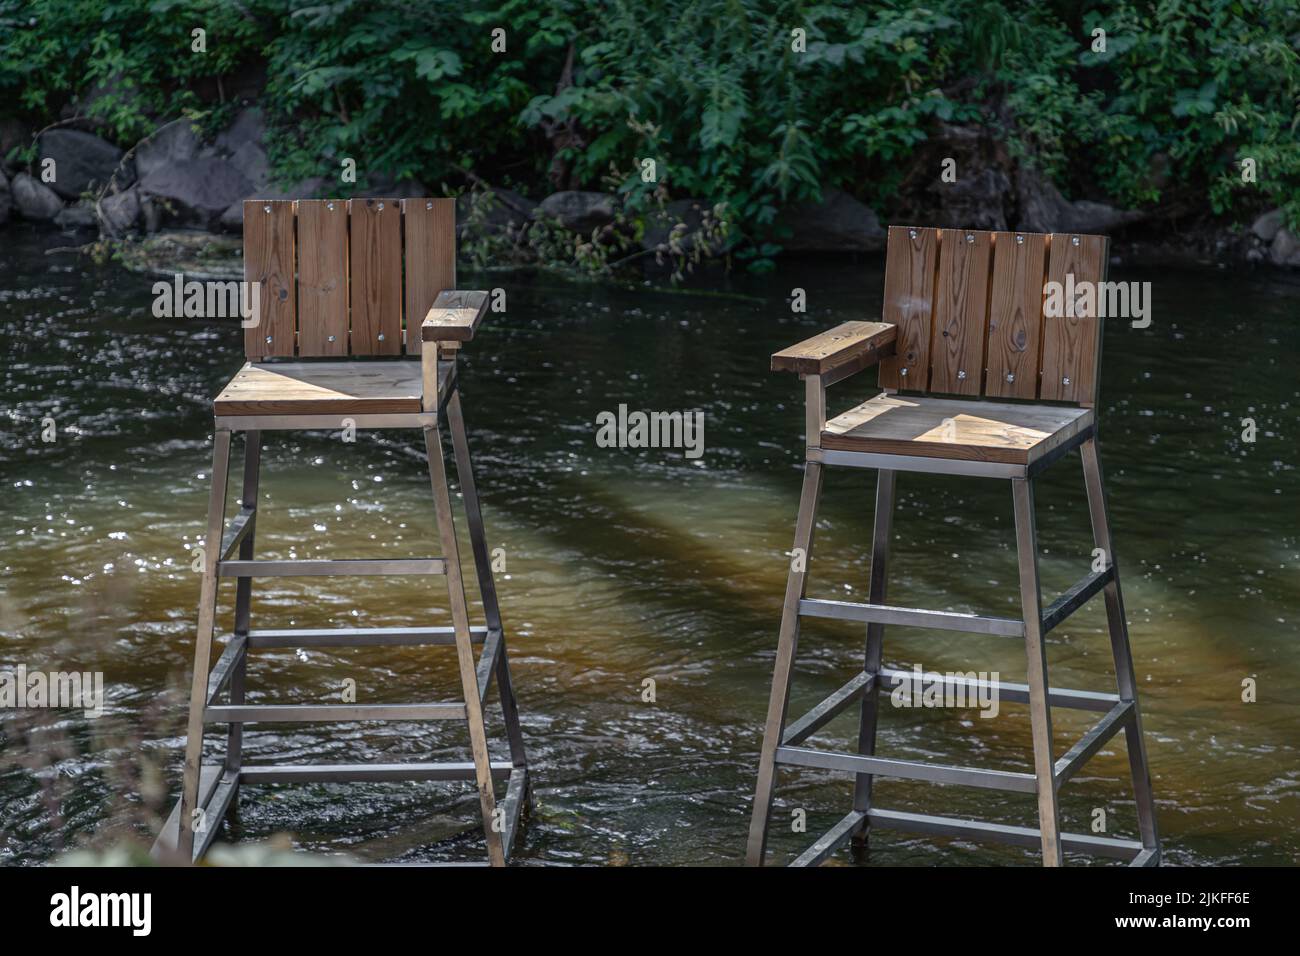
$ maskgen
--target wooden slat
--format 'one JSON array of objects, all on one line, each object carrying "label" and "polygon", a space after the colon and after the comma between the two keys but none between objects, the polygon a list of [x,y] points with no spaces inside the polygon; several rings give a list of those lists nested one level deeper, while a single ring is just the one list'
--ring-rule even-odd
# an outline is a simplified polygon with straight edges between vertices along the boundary
[{"label": "wooden slat", "polygon": [[864,353],[875,351],[895,341],[897,331],[895,326],[880,322],[850,321],[773,354],[771,358],[771,370],[776,371],[791,371],[803,374],[825,374],[856,359]]},{"label": "wooden slat", "polygon": [[348,354],[348,306],[347,251],[348,213],[346,202],[341,200],[300,200],[297,205],[298,225],[298,355],[303,356],[340,356]]},{"label": "wooden slat", "polygon": [[294,214],[292,200],[246,200],[244,204],[244,258],[245,282],[259,283],[258,300],[259,323],[245,330],[245,355],[251,359],[275,356],[293,356],[295,348]]},{"label": "wooden slat", "polygon": [[403,199],[402,203],[405,237],[405,314],[406,318],[405,341],[407,354],[419,354],[422,344],[420,325],[440,293],[456,288],[456,269],[455,200],[450,198],[435,199]]},{"label": "wooden slat", "polygon": [[421,411],[422,380],[420,363],[407,361],[357,362],[343,360],[330,362],[288,362],[261,364],[246,363],[215,400],[214,409],[217,416],[279,415],[330,415],[342,417],[348,415],[417,413]]},{"label": "wooden slat", "polygon": [[[1101,338],[1101,320],[1095,317],[1095,296],[1093,317],[1067,316],[1044,318],[1040,399],[1063,401],[1089,406],[1095,403],[1099,367]],[[1054,234],[1049,239],[1048,283],[1057,282],[1065,288],[1071,275],[1076,288],[1082,282],[1100,283],[1105,278],[1108,255],[1108,238],[1101,236],[1065,234]]]},{"label": "wooden slat", "polygon": [[457,290],[438,293],[420,328],[420,332],[425,342],[459,343],[471,340],[488,307],[488,292],[479,290]]},{"label": "wooden slat", "polygon": [[991,233],[982,231],[945,229],[940,234],[940,251],[931,347],[930,392],[978,396],[983,382],[984,354]]},{"label": "wooden slat", "polygon": [[936,265],[939,252],[938,230],[901,226],[891,226],[888,233],[886,269],[882,320],[899,328],[894,355],[882,361],[879,380],[882,387],[923,391],[927,388],[930,359],[930,345]]},{"label": "wooden slat", "polygon": [[1041,234],[1017,233],[996,233],[993,250],[993,272],[990,302],[987,347],[987,379],[984,394],[990,397],[1032,399],[1036,397],[1039,377],[1039,359],[1042,330],[1042,304],[1046,259],[1047,237]]},{"label": "wooden slat", "polygon": [[401,252],[401,212],[398,199],[350,199],[350,249],[351,350],[353,354],[401,354],[402,265]]}]

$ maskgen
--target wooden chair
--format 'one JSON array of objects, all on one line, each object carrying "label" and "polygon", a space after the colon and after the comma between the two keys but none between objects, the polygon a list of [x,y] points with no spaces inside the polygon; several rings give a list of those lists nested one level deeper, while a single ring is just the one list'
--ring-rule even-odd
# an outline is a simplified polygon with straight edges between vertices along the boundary
[{"label": "wooden chair", "polygon": [[[155,847],[156,856],[198,859],[207,850],[241,783],[469,779],[477,782],[489,863],[503,866],[509,859],[523,808],[529,798],[527,763],[458,390],[456,350],[472,339],[488,306],[487,293],[455,291],[455,205],[452,199],[246,201],[244,247],[246,281],[260,284],[258,321],[244,333],[247,362],[215,399],[215,445],[182,794]],[[428,559],[254,560],[254,538],[262,431],[281,429],[341,430],[348,427],[423,429],[442,556]],[[455,645],[463,700],[415,704],[247,704],[244,699],[248,655],[256,649],[385,645]],[[450,600],[451,627],[252,629],[250,608],[253,578],[316,575],[444,575]],[[468,722],[473,762],[296,766],[242,763],[242,729],[247,723],[449,719]],[[486,626],[470,626],[441,439],[443,421],[450,431]],[[511,757],[509,762],[490,761],[483,709],[495,675]],[[219,581],[236,579],[233,632],[214,669],[210,667]],[[228,463],[232,432],[246,434],[240,509],[228,527],[225,522]],[[205,724],[227,724],[225,758],[219,763],[201,763]],[[504,803],[497,808],[494,780],[506,779]]]},{"label": "wooden chair", "polygon": [[[1099,236],[895,227],[889,228],[882,322],[849,322],[772,356],[772,369],[798,372],[806,386],[806,464],[792,562],[787,584],[747,853],[750,865],[763,863],[777,766],[795,766],[845,772],[855,777],[852,811],[793,862],[815,866],[849,841],[862,852],[871,826],[1041,846],[1044,865],[1060,865],[1063,850],[1085,851],[1154,866],[1160,853],[1128,636],[1094,434],[1102,327],[1095,317],[1044,318],[1044,281],[1104,281],[1109,241]],[[975,682],[1006,701],[1029,703],[1035,772],[1022,773],[942,766],[875,755],[879,695],[905,675],[882,666],[882,640],[886,624],[1024,637],[1029,684]],[[898,607],[885,604],[896,474],[900,471],[1011,479],[1023,619]],[[879,469],[867,603],[806,598],[806,577],[824,468],[829,465]],[[1033,477],[1074,448],[1080,448],[1095,545],[1102,550],[1105,568],[1086,576],[1045,609],[1041,604],[1033,498]],[[1137,807],[1140,841],[1059,832],[1058,789],[1120,729],[1124,730]],[[1038,794],[1039,829],[875,808],[871,781],[877,775]],[[859,621],[867,623],[864,668],[836,692],[791,724],[786,712],[801,617]],[[1045,636],[1099,591],[1104,594],[1118,694],[1048,688]],[[877,363],[882,393],[828,421],[825,388]],[[855,702],[859,705],[859,733],[855,753],[828,752],[804,746],[806,739]],[[1053,756],[1050,705],[1100,712],[1099,722],[1058,759]]]}]

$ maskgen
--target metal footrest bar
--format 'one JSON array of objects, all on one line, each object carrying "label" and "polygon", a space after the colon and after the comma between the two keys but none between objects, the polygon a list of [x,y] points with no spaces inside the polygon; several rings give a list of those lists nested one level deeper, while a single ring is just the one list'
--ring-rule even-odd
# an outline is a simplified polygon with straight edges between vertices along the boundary
[{"label": "metal footrest bar", "polygon": [[481,706],[485,702],[502,645],[502,632],[498,629],[493,629],[489,633],[485,642],[476,670],[476,676],[479,698]]},{"label": "metal footrest bar", "polygon": [[871,623],[921,627],[977,633],[1024,637],[1024,622],[1012,619],[984,616],[960,612],[949,612],[819,599],[802,599],[799,603],[799,616],[827,618]]},{"label": "metal footrest bar", "polygon": [[875,680],[874,675],[859,671],[853,678],[798,719],[788,726],[782,739],[782,745],[791,746],[801,743],[870,690]]},{"label": "metal footrest bar", "polygon": [[798,868],[818,866],[833,854],[858,831],[867,818],[866,812],[852,811],[791,863],[790,866]]},{"label": "metal footrest bar", "polygon": [[902,778],[1016,792],[1036,793],[1037,785],[1035,774],[942,765],[849,753],[821,751],[805,748],[782,746],[776,749],[776,762],[780,764],[830,770],[850,773]]},{"label": "metal footrest bar", "polygon": [[503,830],[503,850],[505,858],[509,862],[523,807],[527,799],[528,779],[527,767],[516,767],[510,775],[506,796],[502,804]]},{"label": "metal footrest bar", "polygon": [[[1040,829],[941,816],[871,808],[867,813],[869,824],[874,827],[944,836],[964,837],[977,840],[985,840],[1036,849],[1041,845]],[[1147,850],[1139,841],[1084,834],[1061,833],[1061,841],[1064,849],[1131,861]]]},{"label": "metal footrest bar", "polygon": [[[247,645],[251,648],[392,646],[399,645],[455,645],[455,631],[453,627],[377,627],[368,628],[278,629],[254,629],[249,632]],[[471,642],[484,643],[488,633],[488,627],[470,627]]]},{"label": "metal footrest bar", "polygon": [[228,684],[233,674],[245,657],[247,649],[247,638],[241,635],[235,635],[227,644],[220,659],[209,675],[207,697],[207,706],[213,706]]},{"label": "metal footrest bar", "polygon": [[466,720],[466,708],[463,702],[440,702],[424,704],[379,704],[369,705],[347,704],[316,705],[219,705],[206,707],[203,715],[204,723],[314,722],[385,720]]},{"label": "metal footrest bar", "polygon": [[219,577],[270,577],[293,576],[360,575],[441,575],[446,573],[446,564],[443,558],[430,559],[342,559],[270,560],[241,560],[221,561],[218,565]]},{"label": "metal footrest bar", "polygon": [[[945,689],[961,687],[971,691],[982,689],[994,690],[998,695],[999,699],[1016,703],[1029,703],[1029,685],[1002,681],[990,681],[926,672],[926,682],[941,686]],[[1118,695],[1089,691],[1048,688],[1049,705],[1102,712],[1108,711],[1121,701]],[[912,672],[882,667],[880,674],[883,689],[895,687],[901,682],[915,677]],[[974,700],[974,695],[970,694],[967,699]]]},{"label": "metal footrest bar", "polygon": [[1044,611],[1042,621],[1042,634],[1046,634],[1070,616],[1080,607],[1105,587],[1114,578],[1114,567],[1110,566],[1099,572],[1094,572],[1081,580],[1063,594]]},{"label": "metal footrest bar", "polygon": [[1055,763],[1054,775],[1059,786],[1069,780],[1118,731],[1123,728],[1131,721],[1136,709],[1131,701],[1122,701],[1116,705],[1068,751]]},{"label": "metal footrest bar", "polygon": [[220,560],[224,561],[231,558],[252,527],[252,520],[255,515],[256,509],[252,506],[243,506],[226,530],[223,539]]},{"label": "metal footrest bar", "polygon": [[[333,782],[382,782],[475,780],[475,765],[471,762],[451,763],[342,764],[332,765],[244,765],[240,770],[241,781],[252,784],[291,784]],[[510,776],[513,768],[510,763],[492,762],[491,769],[493,778],[504,779]]]}]

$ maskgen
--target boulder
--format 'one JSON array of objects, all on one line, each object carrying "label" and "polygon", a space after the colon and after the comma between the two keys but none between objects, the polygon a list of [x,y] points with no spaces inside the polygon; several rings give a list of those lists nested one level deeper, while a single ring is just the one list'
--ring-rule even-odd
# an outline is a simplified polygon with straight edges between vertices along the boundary
[{"label": "boulder", "polygon": [[161,126],[135,146],[134,155],[137,174],[142,179],[173,164],[198,158],[201,147],[200,138],[189,120],[179,119]]},{"label": "boulder", "polygon": [[21,172],[15,177],[11,186],[14,206],[22,217],[33,220],[51,220],[63,209],[63,202],[54,191],[25,172]]},{"label": "boulder", "polygon": [[1283,266],[1300,267],[1300,239],[1286,228],[1279,228],[1273,238],[1269,251],[1270,260],[1276,265]]},{"label": "boulder", "polygon": [[493,235],[512,229],[517,232],[533,219],[537,203],[509,189],[493,187],[485,191],[466,192],[457,198],[457,224],[460,237],[466,236],[472,225],[482,233]]},{"label": "boulder", "polygon": [[[930,138],[920,147],[900,188],[901,203],[896,221],[909,221],[950,228],[1007,230],[1014,197],[1009,171],[1013,165],[1005,146],[982,127],[940,123]],[[947,182],[945,175],[949,170],[952,174]]]},{"label": "boulder", "polygon": [[240,232],[243,227],[243,204],[245,199],[303,199],[323,197],[328,190],[331,181],[323,177],[315,177],[299,182],[287,190],[268,188],[255,188],[247,195],[231,203],[221,214],[218,221],[219,228],[225,231]]},{"label": "boulder", "polygon": [[85,230],[95,229],[97,225],[97,218],[93,203],[88,201],[82,201],[63,208],[54,218],[54,222],[62,229],[66,231]]},{"label": "boulder", "polygon": [[399,199],[428,197],[428,189],[416,179],[405,179],[399,182],[384,173],[375,177],[367,187],[354,193],[357,198],[390,198]]},{"label": "boulder", "polygon": [[42,133],[39,139],[39,155],[38,168],[44,169],[46,159],[54,159],[54,179],[49,185],[59,195],[67,199],[78,199],[84,191],[105,187],[117,172],[116,182],[119,188],[126,188],[134,179],[134,170],[130,163],[122,164],[122,151],[98,136],[77,130],[57,129]]},{"label": "boulder", "polygon": [[228,160],[212,157],[180,161],[155,170],[140,181],[141,197],[161,208],[165,222],[208,229],[215,225],[231,204],[252,194],[253,186]]},{"label": "boulder", "polygon": [[4,225],[8,220],[12,206],[12,196],[7,176],[1,168],[0,170],[0,225]]},{"label": "boulder", "polygon": [[99,218],[102,232],[108,236],[115,238],[123,236],[133,230],[141,220],[142,212],[138,186],[134,186],[127,190],[106,197],[99,202]]},{"label": "boulder", "polygon": [[544,218],[558,222],[560,226],[568,230],[585,234],[612,224],[617,214],[615,197],[606,193],[586,191],[561,191],[546,197],[534,210],[535,218]]},{"label": "boulder", "polygon": [[253,185],[254,189],[264,189],[270,184],[270,168],[267,154],[260,144],[253,142],[244,142],[230,157],[230,163]]},{"label": "boulder", "polygon": [[1016,172],[1016,191],[1019,208],[1018,229],[1030,232],[1069,232],[1095,234],[1106,234],[1112,229],[1143,219],[1145,214],[1135,211],[1120,211],[1106,204],[1087,200],[1067,201],[1056,187],[1031,166],[1023,163]]},{"label": "boulder", "polygon": [[262,147],[265,134],[265,126],[262,110],[258,107],[248,107],[238,114],[228,129],[217,136],[215,143],[217,149],[229,155],[234,155],[241,147],[250,144]]},{"label": "boulder", "polygon": [[823,200],[818,204],[787,207],[776,222],[789,230],[790,236],[778,239],[789,252],[875,251],[884,249],[886,234],[875,213],[867,206],[841,190],[828,189],[823,191]]},{"label": "boulder", "polygon": [[1271,243],[1282,226],[1282,212],[1279,208],[1258,216],[1251,227],[1252,233],[1260,240],[1265,243]]}]

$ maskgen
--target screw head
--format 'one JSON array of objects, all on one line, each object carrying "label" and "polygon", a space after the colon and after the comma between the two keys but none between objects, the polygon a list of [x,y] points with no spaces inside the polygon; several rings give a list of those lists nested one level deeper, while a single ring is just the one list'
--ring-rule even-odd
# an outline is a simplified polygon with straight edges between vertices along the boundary
[{"label": "screw head", "polygon": [[385,337],[384,333],[379,333],[377,339],[378,337],[378,341],[384,341]]},{"label": "screw head", "polygon": [[331,211],[333,211],[335,207],[334,201],[333,203],[332,201],[327,203],[327,209]]},{"label": "screw head", "polygon": [[1071,241],[1073,246],[1080,246],[1080,237],[1074,236]]},{"label": "screw head", "polygon": [[334,342],[337,338],[333,335],[329,335],[327,338],[328,342]]},{"label": "screw head", "polygon": [[1071,384],[1069,377],[1063,377],[1062,382],[1063,385],[1068,386]]},{"label": "screw head", "polygon": [[381,211],[385,208],[385,204],[382,201],[377,204],[377,208],[380,212]]},{"label": "screw head", "polygon": [[1025,239],[1023,235],[1016,234],[1016,240],[1017,244],[1024,244]]},{"label": "screw head", "polygon": [[974,243],[975,239],[974,235],[970,233],[967,233],[965,238],[967,243]]},{"label": "screw head", "polygon": [[268,205],[264,205],[264,212],[268,214],[271,213],[272,209],[271,205],[267,204]]},{"label": "screw head", "polygon": [[959,370],[957,374],[958,380],[965,380],[967,377],[967,373],[963,370]]},{"label": "screw head", "polygon": [[269,345],[272,341],[272,336],[266,336],[265,341]]},{"label": "screw head", "polygon": [[914,229],[909,229],[909,239],[916,239],[917,235],[917,231]]},{"label": "screw head", "polygon": [[1015,373],[1007,373],[1006,378],[1007,383],[1013,383],[1015,380]]},{"label": "screw head", "polygon": [[905,367],[900,370],[900,375],[904,377],[906,377],[908,373],[908,369]]},{"label": "screw head", "polygon": [[433,201],[430,200],[426,201],[426,209],[431,211],[432,207],[432,202]]}]

